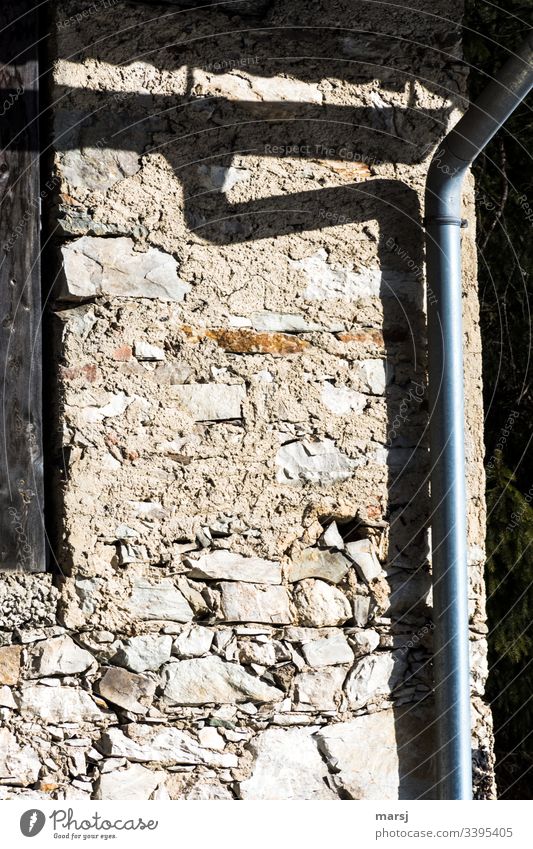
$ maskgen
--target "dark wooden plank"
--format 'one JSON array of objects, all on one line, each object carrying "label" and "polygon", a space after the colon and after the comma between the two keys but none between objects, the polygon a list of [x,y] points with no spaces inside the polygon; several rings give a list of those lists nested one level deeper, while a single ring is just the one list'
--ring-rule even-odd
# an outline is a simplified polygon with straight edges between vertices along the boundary
[{"label": "dark wooden plank", "polygon": [[11,0],[0,7],[0,377],[0,570],[44,571],[46,557],[43,492],[41,324],[38,108],[37,7],[37,0]]}]

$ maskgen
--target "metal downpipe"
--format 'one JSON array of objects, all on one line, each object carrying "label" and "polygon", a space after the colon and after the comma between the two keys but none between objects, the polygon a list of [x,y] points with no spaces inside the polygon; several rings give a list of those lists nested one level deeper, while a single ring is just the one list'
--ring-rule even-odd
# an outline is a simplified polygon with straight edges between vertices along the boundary
[{"label": "metal downpipe", "polygon": [[466,546],[466,500],[465,483],[461,252],[460,241],[462,185],[466,170],[533,86],[533,29],[517,54],[512,56],[444,140],[431,162],[426,183],[425,209],[428,322],[430,442],[431,464],[432,563],[434,594],[434,671],[437,738],[437,764],[438,798],[456,800],[472,799],[468,603],[468,580]]}]

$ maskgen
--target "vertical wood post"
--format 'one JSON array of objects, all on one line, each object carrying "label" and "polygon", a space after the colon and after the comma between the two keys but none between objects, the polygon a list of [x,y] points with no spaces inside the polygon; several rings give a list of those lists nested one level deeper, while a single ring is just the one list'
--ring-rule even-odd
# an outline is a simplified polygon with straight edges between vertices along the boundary
[{"label": "vertical wood post", "polygon": [[0,570],[41,572],[46,566],[43,490],[41,318],[40,263],[40,218],[38,117],[37,0],[11,0],[0,7],[0,375]]}]

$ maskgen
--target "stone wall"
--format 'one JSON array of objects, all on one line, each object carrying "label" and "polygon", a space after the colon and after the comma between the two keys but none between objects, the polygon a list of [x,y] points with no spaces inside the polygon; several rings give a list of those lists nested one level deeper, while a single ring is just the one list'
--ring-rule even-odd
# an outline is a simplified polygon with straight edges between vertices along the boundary
[{"label": "stone wall", "polygon": [[[49,339],[58,368],[49,376],[56,530],[54,574],[2,578],[0,795],[62,798],[285,799],[431,798],[434,794],[434,717],[431,696],[431,593],[428,542],[428,479],[422,203],[426,166],[440,139],[461,114],[466,82],[460,47],[461,0],[438,0],[438,16],[403,10],[362,2],[269,2],[196,11],[126,2],[87,4],[66,0],[56,3],[53,83],[55,195],[47,198],[58,262]],[[465,209],[465,323],[473,680],[473,746],[478,798],[493,795],[490,712],[484,704],[485,654],[481,373],[475,271],[473,192],[470,184]]]}]

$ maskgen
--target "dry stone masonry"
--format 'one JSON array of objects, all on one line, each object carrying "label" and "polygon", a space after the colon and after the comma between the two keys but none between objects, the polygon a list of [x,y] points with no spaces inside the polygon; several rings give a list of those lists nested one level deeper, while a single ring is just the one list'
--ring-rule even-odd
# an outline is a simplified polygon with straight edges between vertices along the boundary
[{"label": "dry stone masonry", "polygon": [[[58,364],[52,393],[55,561],[50,575],[4,574],[0,581],[0,797],[76,799],[409,799],[434,797],[431,645],[432,641],[424,307],[422,197],[428,159],[465,105],[466,80],[460,45],[461,0],[439,0],[431,15],[421,0],[410,11],[342,0],[240,3],[197,10],[120,1],[76,23],[80,0],[60,0],[55,5],[53,88],[54,171],[61,183],[50,212],[57,266],[49,342]],[[493,796],[491,723],[483,697],[486,663],[483,573],[483,498],[481,381],[473,229],[472,184],[465,204],[465,322],[471,603],[473,752],[478,798]]]}]

